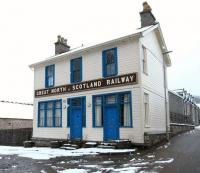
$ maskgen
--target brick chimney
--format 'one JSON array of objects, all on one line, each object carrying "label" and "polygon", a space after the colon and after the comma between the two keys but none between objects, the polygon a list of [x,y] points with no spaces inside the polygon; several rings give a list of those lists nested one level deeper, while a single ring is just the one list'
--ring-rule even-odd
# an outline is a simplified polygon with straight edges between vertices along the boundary
[{"label": "brick chimney", "polygon": [[144,11],[140,12],[141,22],[141,28],[148,26],[154,25],[158,23],[155,18],[151,11],[153,10],[151,8],[146,1],[145,3],[144,1],[143,6],[143,10]]},{"label": "brick chimney", "polygon": [[55,52],[56,56],[58,54],[64,53],[70,50],[70,46],[67,45],[67,39],[65,39],[59,35],[57,37],[57,42],[55,42]]}]

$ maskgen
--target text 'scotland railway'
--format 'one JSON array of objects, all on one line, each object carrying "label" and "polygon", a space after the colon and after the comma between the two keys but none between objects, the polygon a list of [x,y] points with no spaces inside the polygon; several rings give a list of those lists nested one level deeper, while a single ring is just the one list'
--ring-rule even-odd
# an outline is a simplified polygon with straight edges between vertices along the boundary
[{"label": "text 'scotland railway'", "polygon": [[86,90],[90,90],[103,88],[108,87],[112,87],[129,84],[137,84],[137,73],[130,73],[132,74],[128,74],[112,77],[99,79],[87,81],[82,82],[73,84],[64,85],[50,88],[44,89],[35,90],[35,97],[47,96],[52,95],[61,94],[65,94],[73,92],[78,92]]}]

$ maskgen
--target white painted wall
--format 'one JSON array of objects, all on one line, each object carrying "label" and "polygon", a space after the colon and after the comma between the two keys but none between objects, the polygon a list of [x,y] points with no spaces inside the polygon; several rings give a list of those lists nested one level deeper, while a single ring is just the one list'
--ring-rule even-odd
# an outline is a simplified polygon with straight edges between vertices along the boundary
[{"label": "white painted wall", "polygon": [[[83,138],[84,140],[95,141],[102,141],[103,139],[103,128],[93,128],[92,125],[92,96],[94,95],[106,93],[110,93],[127,91],[131,91],[132,95],[132,112],[133,120],[132,118],[133,128],[120,128],[120,138],[123,139],[130,139],[134,142],[141,143],[143,142],[143,137],[142,132],[143,130],[141,124],[141,119],[140,114],[141,116],[140,107],[140,89],[137,84],[134,86],[130,85],[128,86],[111,88],[107,89],[102,89],[83,92],[77,93],[68,94],[57,96],[46,97],[42,99],[35,99],[34,106],[34,110],[33,137],[44,138],[55,138],[66,139],[69,134],[70,134],[70,130],[67,126],[67,98],[86,96],[86,128],[83,128]],[[37,118],[38,106],[37,106],[39,101],[47,100],[51,100],[53,99],[62,99],[63,108],[62,111],[62,127],[60,128],[47,128],[43,127],[41,128],[37,128],[37,123],[38,119]]]},{"label": "white painted wall", "polygon": [[[162,53],[154,31],[147,34],[139,40],[136,38],[127,39],[126,41],[115,43],[86,51],[81,54],[74,54],[64,58],[55,63],[55,85],[56,86],[70,83],[70,59],[82,56],[83,66],[83,81],[102,78],[102,51],[110,48],[117,47],[118,52],[118,75],[130,73],[134,72],[138,72],[138,76],[139,84],[135,85],[129,85],[121,87],[117,87],[87,91],[61,95],[39,98],[35,98],[34,103],[34,120],[33,137],[44,138],[55,138],[66,139],[69,134],[69,128],[67,128],[67,110],[65,107],[67,98],[82,96],[86,96],[86,128],[83,128],[83,139],[93,141],[99,141],[103,140],[103,128],[92,128],[92,95],[125,91],[132,91],[132,106],[133,128],[120,128],[120,139],[130,139],[136,143],[143,143],[144,132],[149,131],[165,131],[166,126],[165,111],[164,81]],[[62,128],[37,128],[37,106],[39,101],[50,100],[53,99],[63,99],[62,122]],[[35,78],[34,89],[42,89],[45,85],[45,66],[53,63],[41,65],[36,68],[34,78]],[[145,92],[149,94],[150,108],[150,128],[144,128],[143,94]],[[148,67],[148,75],[141,73],[142,59],[142,44],[147,48],[148,60],[147,59]]]},{"label": "white painted wall", "polygon": [[[148,72],[149,73],[145,74],[141,71],[141,77],[142,97],[144,94],[144,92],[149,94],[149,111],[150,121],[150,125],[147,129],[144,125],[144,130],[145,132],[150,131],[166,131],[166,112],[165,99],[164,78],[163,57],[162,53],[161,48],[156,35],[154,31],[147,34],[143,37],[142,37],[140,41],[141,47],[140,53],[141,53],[140,59],[141,65],[141,70],[142,68],[142,58],[143,56],[142,45],[146,48],[147,52],[147,66]],[[144,120],[144,104],[142,104],[142,108],[143,122]]]},{"label": "white painted wall", "polygon": [[[63,107],[66,103],[67,98],[75,97],[80,96],[86,96],[86,128],[83,128],[83,139],[87,140],[98,141],[103,141],[103,128],[93,128],[92,126],[92,95],[108,93],[115,92],[128,91],[132,91],[132,104],[133,128],[120,128],[120,139],[130,139],[137,143],[143,143],[143,130],[141,125],[140,96],[141,98],[139,85],[127,85],[127,86],[102,89],[88,91],[62,95],[39,98],[35,98],[34,103],[34,120],[33,137],[44,138],[56,138],[65,139],[69,136],[70,130],[67,126],[67,109]],[[102,78],[102,51],[110,48],[117,47],[118,59],[118,75],[125,74],[135,72],[139,72],[139,44],[138,40],[131,39],[124,42],[117,43],[112,45],[105,46],[97,49],[93,49],[82,54],[74,55],[67,57],[61,61],[55,63],[55,86],[66,84],[70,84],[70,59],[75,58],[82,56],[83,66],[83,81],[95,79]],[[63,99],[62,122],[62,128],[37,128],[37,114],[38,110],[37,107],[39,101],[48,100],[52,99]],[[45,84],[45,66],[54,63],[49,63],[42,66],[35,68],[35,82],[34,86],[35,90],[38,89],[44,88]],[[91,106],[88,107],[89,103]]]},{"label": "white painted wall", "polygon": [[71,55],[62,60],[57,61],[45,64],[35,68],[34,71],[34,88],[35,90],[45,88],[45,66],[50,65],[55,63],[55,86],[57,86],[70,83],[70,59],[77,58],[81,56],[82,56],[83,70],[83,81],[91,80],[95,79],[102,78],[102,51],[106,49],[117,47],[118,59],[118,75],[130,73],[134,72],[138,72],[139,62],[139,45],[137,40],[135,39],[136,40],[130,39],[132,40],[127,40],[126,42],[122,42],[102,47],[85,52],[82,54],[77,54]]}]

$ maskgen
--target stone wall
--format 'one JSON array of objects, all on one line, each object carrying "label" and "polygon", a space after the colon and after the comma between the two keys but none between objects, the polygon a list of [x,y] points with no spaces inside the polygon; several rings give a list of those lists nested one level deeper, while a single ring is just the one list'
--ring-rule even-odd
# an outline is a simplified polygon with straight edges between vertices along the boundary
[{"label": "stone wall", "polygon": [[171,131],[170,136],[174,136],[180,133],[186,132],[187,131],[192,130],[196,127],[193,125],[185,124],[181,124],[171,123],[170,126],[170,133]]}]

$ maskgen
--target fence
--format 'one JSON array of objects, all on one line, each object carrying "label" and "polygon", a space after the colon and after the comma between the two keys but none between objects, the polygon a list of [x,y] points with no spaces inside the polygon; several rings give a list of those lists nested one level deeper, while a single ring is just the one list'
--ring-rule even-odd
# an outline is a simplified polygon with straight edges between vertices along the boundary
[{"label": "fence", "polygon": [[23,146],[23,142],[27,140],[30,140],[32,136],[32,128],[23,128],[21,129],[12,129],[0,130],[0,145],[18,146]]}]

